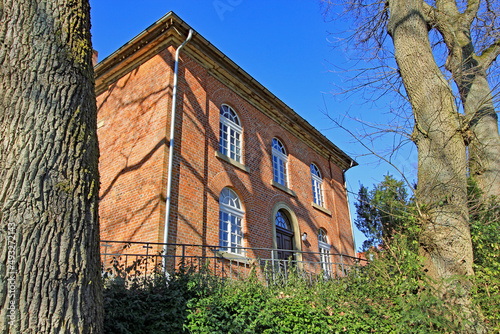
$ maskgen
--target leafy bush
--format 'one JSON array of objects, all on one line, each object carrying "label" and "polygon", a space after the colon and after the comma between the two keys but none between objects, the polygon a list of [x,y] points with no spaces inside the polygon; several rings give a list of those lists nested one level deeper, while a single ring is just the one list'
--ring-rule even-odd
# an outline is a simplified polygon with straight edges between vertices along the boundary
[{"label": "leafy bush", "polygon": [[376,254],[373,261],[367,267],[354,267],[348,277],[327,280],[321,279],[314,283],[305,280],[293,270],[285,283],[266,285],[254,276],[242,281],[216,279],[207,274],[201,274],[191,270],[178,273],[167,281],[161,275],[153,279],[138,281],[128,284],[116,279],[108,283],[105,292],[105,333],[318,333],[460,333],[462,329],[457,315],[459,310],[450,309],[435,296],[433,285],[426,281],[422,268],[422,258],[409,250],[408,241],[404,236],[396,235],[390,248]]},{"label": "leafy bush", "polygon": [[178,272],[167,279],[162,273],[153,273],[147,278],[141,277],[127,281],[119,272],[118,276],[107,280],[104,291],[104,304],[105,316],[104,327],[105,333],[127,334],[138,333],[183,333],[188,313],[187,305],[190,300],[204,297],[210,295],[214,285],[218,282],[206,274],[198,273],[192,270]]},{"label": "leafy bush", "polygon": [[321,280],[313,284],[292,272],[286,284],[275,284],[267,287],[255,279],[226,282],[216,293],[205,298],[193,299],[188,304],[189,312],[185,328],[194,333],[369,333],[437,333],[460,332],[460,327],[454,320],[452,315],[454,310],[447,309],[433,293],[431,285],[425,281],[422,270],[422,260],[415,254],[407,251],[406,239],[402,236],[396,236],[393,241],[391,250],[377,256],[369,266],[354,268],[349,277],[330,280]]},{"label": "leafy bush", "polygon": [[500,333],[500,202],[493,199],[487,203],[483,203],[477,188],[473,182],[470,182],[469,195],[471,206],[470,228],[474,254],[474,269],[475,273],[473,295],[475,303],[481,308],[482,312],[493,331]]}]

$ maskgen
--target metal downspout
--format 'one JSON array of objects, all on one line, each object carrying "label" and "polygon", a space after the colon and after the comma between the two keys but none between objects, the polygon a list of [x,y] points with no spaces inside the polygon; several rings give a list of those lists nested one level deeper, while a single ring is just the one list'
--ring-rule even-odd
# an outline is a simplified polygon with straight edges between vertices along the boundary
[{"label": "metal downspout", "polygon": [[[345,174],[345,170],[343,173],[344,184],[344,188],[346,192],[347,205],[349,217],[351,228],[352,238],[353,236],[354,257],[356,257],[357,259],[356,243],[355,235],[354,230],[353,220],[352,220],[350,208],[349,197],[347,190],[347,184]],[[353,165],[353,161],[351,160],[350,169]]]},{"label": "metal downspout", "polygon": [[175,56],[174,74],[172,96],[171,119],[169,150],[168,175],[167,184],[166,204],[166,208],[163,243],[164,243],[163,250],[163,259],[162,263],[164,272],[167,273],[166,269],[167,247],[169,231],[169,221],[171,202],[171,195],[172,173],[173,166],[174,144],[176,110],[177,88],[178,74],[177,76],[178,69],[179,57],[181,49],[187,44],[192,37],[193,33],[191,28],[185,41],[177,48]]}]

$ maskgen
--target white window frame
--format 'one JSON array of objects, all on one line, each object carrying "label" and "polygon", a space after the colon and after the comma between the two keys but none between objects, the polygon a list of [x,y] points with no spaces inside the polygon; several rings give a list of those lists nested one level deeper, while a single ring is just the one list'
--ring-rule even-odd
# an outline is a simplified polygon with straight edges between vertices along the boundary
[{"label": "white window frame", "polygon": [[[233,108],[223,103],[220,108],[219,140],[219,151],[223,154],[236,161],[242,164],[242,129],[240,120],[238,115]],[[226,112],[233,115],[233,120],[223,115]]]},{"label": "white window frame", "polygon": [[273,138],[272,143],[272,152],[273,174],[273,180],[278,183],[288,188],[288,159],[286,151],[284,146],[282,142],[277,138]]},{"label": "white window frame", "polygon": [[[241,248],[243,245],[243,236],[242,221],[244,216],[244,212],[242,208],[242,204],[237,194],[231,189],[226,187],[221,192],[219,198],[219,241],[220,251],[241,255],[243,252]],[[229,203],[225,203],[225,199],[229,196]]]},{"label": "white window frame", "polygon": [[326,278],[327,277],[333,277],[333,264],[331,260],[331,251],[330,253],[331,246],[328,242],[328,238],[325,230],[319,228],[318,233],[318,243],[319,253],[321,268]]},{"label": "white window frame", "polygon": [[311,178],[313,194],[313,202],[318,205],[322,207],[324,207],[323,181],[321,174],[318,167],[313,163],[312,163],[310,167],[311,171]]}]

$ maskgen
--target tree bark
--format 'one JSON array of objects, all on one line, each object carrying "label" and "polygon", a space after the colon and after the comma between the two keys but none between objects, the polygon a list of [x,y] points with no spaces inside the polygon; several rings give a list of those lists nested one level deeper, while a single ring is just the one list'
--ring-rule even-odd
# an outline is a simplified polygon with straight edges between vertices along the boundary
[{"label": "tree bark", "polygon": [[100,275],[98,210],[98,149],[96,131],[96,111],[90,37],[90,9],[88,0],[0,0],[0,181],[0,282],[0,333],[102,333],[102,289]]},{"label": "tree bark", "polygon": [[482,192],[486,199],[494,196],[500,201],[500,138],[498,126],[498,117],[494,108],[492,96],[487,80],[485,71],[479,69],[482,73],[476,74],[469,85],[468,90],[462,99],[464,105],[465,117],[468,120],[471,132],[469,143],[469,169],[470,175],[477,183],[478,187]]},{"label": "tree bark", "polygon": [[483,50],[484,56],[476,55],[471,29],[474,19],[477,17],[480,5],[480,1],[469,1],[466,10],[460,13],[455,0],[437,0],[432,21],[441,35],[448,49],[448,56],[445,67],[452,73],[452,77],[458,88],[464,109],[465,116],[464,133],[465,139],[469,146],[469,174],[476,182],[486,198],[494,196],[500,199],[500,137],[498,129],[498,118],[493,103],[492,93],[487,80],[487,70],[499,51],[494,41],[490,50]]},{"label": "tree bark", "polygon": [[389,0],[390,18],[388,24],[388,31],[393,40],[396,59],[406,91],[413,109],[415,123],[413,138],[418,150],[418,181],[416,197],[424,214],[422,223],[421,250],[426,259],[425,265],[429,275],[437,282],[448,281],[441,292],[446,301],[454,305],[462,305],[467,312],[470,306],[469,293],[470,285],[465,276],[473,274],[472,264],[473,260],[472,247],[468,223],[467,192],[466,148],[461,132],[461,121],[455,105],[453,93],[441,71],[435,63],[428,35],[428,29],[423,9],[424,4],[422,0]]}]

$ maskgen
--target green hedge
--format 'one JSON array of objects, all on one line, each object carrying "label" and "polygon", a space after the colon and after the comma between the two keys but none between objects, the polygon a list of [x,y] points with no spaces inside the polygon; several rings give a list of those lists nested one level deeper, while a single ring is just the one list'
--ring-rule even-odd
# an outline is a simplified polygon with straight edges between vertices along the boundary
[{"label": "green hedge", "polygon": [[[267,286],[253,277],[243,281],[226,281],[192,271],[179,273],[167,280],[160,276],[153,280],[128,282],[118,279],[107,281],[105,292],[105,333],[345,333],[459,333],[464,327],[459,310],[449,308],[433,295],[433,288],[426,281],[422,274],[420,258],[412,253],[407,253],[403,238],[392,250],[394,256],[378,256],[369,266],[354,269],[348,278],[320,281],[314,284],[300,278],[292,272],[286,284],[272,284]],[[475,290],[477,303],[484,305],[486,293],[484,287]],[[499,305],[489,305],[488,309],[484,309],[486,315],[498,316]],[[497,328],[499,322],[490,317],[489,321],[492,328]]]},{"label": "green hedge", "polygon": [[126,280],[121,277],[106,280],[104,292],[104,302],[105,316],[104,327],[105,333],[117,333],[130,334],[143,333],[147,334],[160,333],[183,333],[189,311],[187,304],[192,300],[199,300],[211,295],[211,284],[218,284],[217,280],[205,275],[198,274],[191,271],[177,273],[167,280],[160,274],[155,274],[154,278]]},{"label": "green hedge", "polygon": [[[433,295],[431,285],[426,283],[421,273],[421,260],[416,255],[399,253],[392,257],[387,254],[376,259],[368,267],[355,269],[348,278],[325,280],[312,284],[291,273],[287,284],[265,286],[254,278],[244,281],[227,282],[205,298],[193,299],[188,303],[188,313],[185,328],[192,333],[390,333],[435,333],[458,332],[461,327],[454,315],[455,310],[449,310]],[[400,250],[404,250],[404,240],[400,240]]]},{"label": "green hedge", "polygon": [[[430,285],[422,269],[423,259],[417,255],[418,244],[415,239],[397,234],[383,252],[374,254],[373,260],[367,267],[355,267],[348,277],[330,280],[321,279],[313,284],[291,272],[286,283],[267,285],[253,277],[240,281],[224,280],[212,277],[210,273],[196,268],[178,273],[168,279],[159,274],[147,280],[125,280],[119,277],[107,280],[104,291],[105,333],[323,333],[460,333],[466,328],[474,328],[474,324],[463,323],[462,310],[444,305],[435,293],[436,283]],[[484,316],[491,332],[500,332],[500,218],[500,209],[495,206],[482,211],[482,215],[471,216],[471,231],[474,247],[476,275],[473,280],[472,299]]]}]

